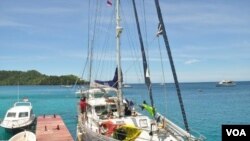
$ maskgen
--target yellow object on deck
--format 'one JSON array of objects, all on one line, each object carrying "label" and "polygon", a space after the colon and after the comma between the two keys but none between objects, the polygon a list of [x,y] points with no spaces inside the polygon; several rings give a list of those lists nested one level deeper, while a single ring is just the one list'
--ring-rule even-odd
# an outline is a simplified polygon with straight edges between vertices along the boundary
[{"label": "yellow object on deck", "polygon": [[134,126],[128,125],[122,125],[121,127],[117,128],[117,129],[114,134],[114,138],[119,140],[126,141],[134,141],[140,134],[141,132],[142,131]]}]

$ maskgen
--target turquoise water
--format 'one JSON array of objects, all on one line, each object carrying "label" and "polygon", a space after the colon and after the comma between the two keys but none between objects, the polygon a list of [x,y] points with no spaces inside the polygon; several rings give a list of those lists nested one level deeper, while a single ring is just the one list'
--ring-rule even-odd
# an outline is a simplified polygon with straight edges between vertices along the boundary
[{"label": "turquoise water", "polygon": [[[44,114],[48,115],[51,114],[57,114],[61,116],[67,126],[73,137],[75,137],[76,125],[76,104],[77,100],[72,89],[63,88],[59,86],[20,86],[19,89],[19,98],[28,97],[30,102],[32,102],[33,106],[34,113],[39,116],[40,114],[40,116]],[[3,119],[6,111],[16,102],[18,93],[18,87],[16,86],[1,86],[0,89],[0,118]],[[0,128],[0,140],[3,139],[9,139],[12,135],[13,134],[7,132],[2,128]]]},{"label": "turquoise water", "polygon": [[[250,124],[250,82],[237,82],[237,86],[233,87],[215,87],[216,83],[181,83],[181,89],[184,103],[190,128],[201,133],[206,137],[208,141],[221,141],[221,124]],[[75,97],[74,93],[75,89],[64,88],[57,86],[19,86],[19,92],[20,98],[27,96],[33,105],[34,112],[36,115],[51,114],[57,114],[61,115],[72,135],[75,139],[76,133],[76,125],[77,115],[76,110],[78,101]],[[173,121],[183,127],[182,118],[176,93],[173,84],[167,84],[167,89],[157,84],[153,85],[154,100],[157,110],[165,115]],[[10,108],[17,99],[18,87],[16,86],[0,86],[0,120],[4,117],[6,110]],[[141,104],[144,99],[150,104],[144,85],[135,84],[130,88],[124,89],[125,97],[133,101],[137,104]],[[0,127],[0,140],[6,140],[13,136],[9,133],[6,133],[4,129]],[[143,111],[146,115],[145,111]]]}]

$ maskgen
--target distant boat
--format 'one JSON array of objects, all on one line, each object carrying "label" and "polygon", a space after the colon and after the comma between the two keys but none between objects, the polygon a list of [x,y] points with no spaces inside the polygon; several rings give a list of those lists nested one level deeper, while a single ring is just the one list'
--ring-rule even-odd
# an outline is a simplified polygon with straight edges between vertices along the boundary
[{"label": "distant boat", "polygon": [[13,107],[10,108],[6,113],[5,117],[1,123],[0,126],[8,130],[22,129],[29,126],[30,125],[35,121],[35,115],[33,114],[32,105],[30,101],[29,103],[27,98],[26,98],[22,101],[24,102],[16,102]]},{"label": "distant boat", "polygon": [[220,87],[226,86],[227,87],[231,86],[235,86],[236,84],[234,81],[230,80],[223,80],[221,81],[215,86]]},{"label": "distant boat", "polygon": [[36,141],[36,135],[32,132],[28,131],[24,131],[22,132],[21,132],[15,135],[8,140],[10,141]]},{"label": "distant boat", "polygon": [[74,86],[70,85],[61,85],[61,87],[68,88],[72,88]]},{"label": "distant boat", "polygon": [[123,88],[131,88],[132,86],[128,84],[123,84]]},{"label": "distant boat", "polygon": [[162,86],[166,85],[166,83],[160,83],[161,87]]}]

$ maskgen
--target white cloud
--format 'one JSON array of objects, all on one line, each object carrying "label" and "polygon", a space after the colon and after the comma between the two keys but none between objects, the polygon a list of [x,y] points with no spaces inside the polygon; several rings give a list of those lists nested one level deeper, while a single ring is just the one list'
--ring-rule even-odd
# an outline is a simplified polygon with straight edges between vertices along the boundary
[{"label": "white cloud", "polygon": [[[208,32],[212,33],[220,31],[220,32],[239,33],[245,33],[249,34],[250,32],[248,26],[250,23],[248,11],[250,11],[245,7],[243,7],[239,4],[234,5],[221,2],[213,2],[209,3],[205,2],[191,2],[193,1],[185,2],[181,1],[177,2],[167,2],[163,1],[165,2],[161,2],[161,6],[163,17],[165,21],[166,26],[175,27],[179,31],[187,31],[185,32],[196,31],[202,29],[201,31],[208,33]],[[155,11],[149,10],[147,17],[147,21],[153,22],[157,21],[156,15]]]},{"label": "white cloud", "polygon": [[11,10],[11,12],[18,13],[34,14],[57,14],[61,13],[65,14],[69,14],[77,12],[80,12],[80,9],[67,8],[55,7],[48,7],[46,8],[16,8]]},{"label": "white cloud", "polygon": [[4,19],[0,20],[0,27],[30,27],[30,25],[17,22],[9,20],[5,20]]},{"label": "white cloud", "polygon": [[192,59],[188,60],[184,63],[187,64],[192,64],[200,62],[200,60],[196,59]]}]

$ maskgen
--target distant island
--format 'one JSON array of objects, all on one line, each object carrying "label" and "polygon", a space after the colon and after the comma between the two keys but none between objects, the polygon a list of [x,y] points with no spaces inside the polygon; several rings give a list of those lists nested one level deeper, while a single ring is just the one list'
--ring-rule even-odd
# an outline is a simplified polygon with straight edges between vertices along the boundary
[{"label": "distant island", "polygon": [[77,84],[86,84],[87,82],[88,81],[80,80],[77,76],[71,75],[53,76],[49,76],[41,73],[35,70],[23,71],[10,71],[0,70],[0,85],[74,85],[77,80]]}]

